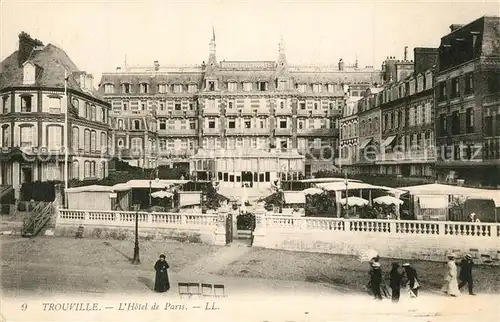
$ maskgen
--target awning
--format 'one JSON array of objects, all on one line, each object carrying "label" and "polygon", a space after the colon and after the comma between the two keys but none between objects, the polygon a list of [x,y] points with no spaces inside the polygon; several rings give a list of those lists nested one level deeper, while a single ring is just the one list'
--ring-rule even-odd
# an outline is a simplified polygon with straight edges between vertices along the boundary
[{"label": "awning", "polygon": [[359,149],[363,149],[367,147],[366,146],[372,141],[372,138],[368,138],[370,139],[366,139],[363,141],[362,142],[359,147]]},{"label": "awning", "polygon": [[383,141],[382,146],[388,146],[393,142],[396,137],[397,136],[390,136],[388,137]]},{"label": "awning", "polygon": [[424,197],[419,197],[419,202],[420,208],[425,209],[446,209],[448,206],[448,197],[446,196],[426,196]]},{"label": "awning", "polygon": [[283,192],[284,196],[284,200],[286,204],[304,204],[306,203],[305,198],[305,194],[301,191],[285,191],[287,192]]}]

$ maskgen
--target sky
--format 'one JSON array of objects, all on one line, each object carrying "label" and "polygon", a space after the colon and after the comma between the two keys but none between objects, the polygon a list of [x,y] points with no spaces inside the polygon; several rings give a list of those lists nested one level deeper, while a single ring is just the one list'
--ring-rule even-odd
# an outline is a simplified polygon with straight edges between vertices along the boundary
[{"label": "sky", "polygon": [[152,66],[155,59],[164,65],[199,64],[208,58],[208,46],[214,27],[216,38],[218,60],[276,60],[278,55],[278,43],[283,37],[289,64],[336,64],[340,58],[347,62],[359,61],[359,67],[374,66],[379,69],[387,55],[403,59],[404,47],[408,46],[409,59],[413,59],[413,47],[437,47],[441,37],[448,33],[451,23],[465,24],[485,15],[500,15],[499,1],[480,1],[472,2],[449,1],[445,2],[413,1],[289,1],[258,0],[250,1],[155,1],[151,0],[135,1],[114,0],[96,1],[44,1],[0,0],[0,59],[4,59],[18,48],[18,34],[23,30],[46,44],[51,43],[64,49],[79,68],[93,74],[97,84],[102,72],[112,72],[127,61],[127,65],[143,65]]}]

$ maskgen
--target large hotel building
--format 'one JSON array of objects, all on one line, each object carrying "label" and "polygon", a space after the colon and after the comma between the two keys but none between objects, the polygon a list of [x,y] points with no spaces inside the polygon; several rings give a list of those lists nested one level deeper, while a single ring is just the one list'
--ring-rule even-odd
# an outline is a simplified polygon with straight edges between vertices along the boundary
[{"label": "large hotel building", "polygon": [[[367,87],[376,87],[384,82],[383,72],[372,67],[360,68],[356,64],[346,65],[341,58],[336,66],[294,66],[288,64],[283,43],[279,44],[277,61],[217,61],[215,36],[209,44],[208,60],[197,66],[163,66],[157,60],[151,67],[136,67],[126,66],[113,72],[103,74],[99,90],[112,107],[113,140],[119,153],[133,165],[152,168],[159,165],[178,166],[190,164],[190,174],[199,177],[217,177],[223,182],[233,182],[236,186],[246,175],[251,182],[272,181],[278,172],[296,176],[333,168],[339,138],[339,121],[348,96],[359,96]],[[258,155],[263,155],[265,150],[277,161],[271,162],[256,159]],[[219,157],[222,153],[227,162],[215,162],[214,150]],[[234,156],[247,156],[249,161],[235,161]],[[134,153],[134,149],[147,152],[142,154]],[[240,169],[243,163],[246,169]]]}]

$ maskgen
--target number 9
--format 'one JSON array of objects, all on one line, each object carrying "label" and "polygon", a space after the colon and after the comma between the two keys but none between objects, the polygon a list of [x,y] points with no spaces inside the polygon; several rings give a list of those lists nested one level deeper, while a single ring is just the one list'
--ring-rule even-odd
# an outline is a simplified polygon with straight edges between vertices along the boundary
[{"label": "number 9", "polygon": [[23,303],[21,306],[22,311],[26,311],[26,310],[28,306],[26,303]]}]

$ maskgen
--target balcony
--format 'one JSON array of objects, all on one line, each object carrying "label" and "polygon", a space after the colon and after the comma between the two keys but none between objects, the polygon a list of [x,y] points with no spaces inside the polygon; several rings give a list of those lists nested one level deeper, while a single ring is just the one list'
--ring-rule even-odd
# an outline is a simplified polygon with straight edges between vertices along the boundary
[{"label": "balcony", "polygon": [[202,111],[203,116],[218,116],[222,113],[220,113],[220,109],[216,108],[210,108],[212,109],[207,108],[203,108]]},{"label": "balcony", "polygon": [[377,164],[396,164],[419,163],[432,163],[436,162],[436,153],[435,149],[430,148],[426,150],[422,150],[395,152],[380,153],[376,155],[376,160],[375,160]]},{"label": "balcony", "polygon": [[225,130],[225,134],[228,135],[235,135],[252,136],[261,135],[259,136],[265,135],[269,135],[270,133],[270,129],[268,128],[226,128]]},{"label": "balcony", "polygon": [[221,133],[221,129],[219,128],[203,128],[203,135],[215,135],[219,136]]},{"label": "balcony", "polygon": [[196,117],[198,116],[197,111],[193,110],[168,110],[159,112],[158,113],[159,116],[176,117],[182,117],[191,118]]},{"label": "balcony", "polygon": [[198,130],[196,129],[165,129],[163,130],[158,130],[158,135],[163,136],[179,137],[196,136],[198,135]]},{"label": "balcony", "polygon": [[276,128],[274,131],[274,135],[277,136],[291,136],[292,134],[292,129],[290,128]]},{"label": "balcony", "polygon": [[297,135],[300,136],[338,136],[338,132],[339,133],[338,129],[332,129],[325,128],[321,129],[298,129],[297,131]]},{"label": "balcony", "polygon": [[159,159],[160,157],[160,162],[161,164],[161,159],[172,159],[176,158],[185,159],[195,154],[195,151],[191,149],[192,150],[185,148],[165,148],[167,149],[162,149],[158,154]]},{"label": "balcony", "polygon": [[275,115],[278,116],[286,116],[294,114],[292,109],[286,109],[276,108],[275,111]]}]

